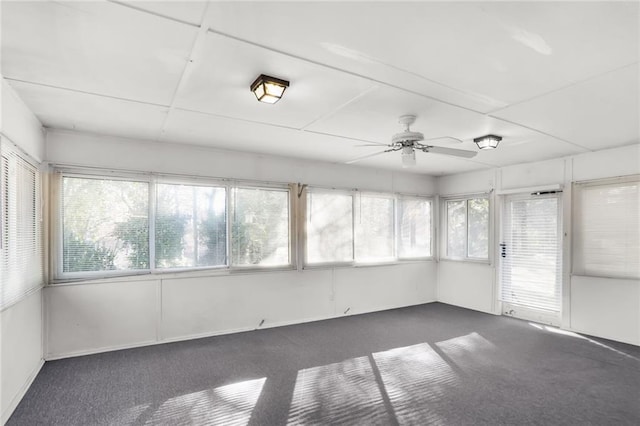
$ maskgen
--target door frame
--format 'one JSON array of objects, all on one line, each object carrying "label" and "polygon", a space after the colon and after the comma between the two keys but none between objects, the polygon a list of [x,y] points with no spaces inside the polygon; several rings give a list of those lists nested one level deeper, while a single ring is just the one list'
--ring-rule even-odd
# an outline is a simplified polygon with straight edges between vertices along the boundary
[{"label": "door frame", "polygon": [[[499,218],[499,225],[496,230],[497,238],[495,247],[496,269],[496,294],[497,304],[500,308],[499,314],[516,318],[561,327],[565,312],[565,274],[567,258],[565,249],[566,225],[565,221],[566,215],[565,195],[561,187],[557,189],[532,191],[528,188],[521,191],[507,191],[498,194],[499,201],[497,211]],[[505,239],[506,218],[505,211],[510,199],[535,199],[536,196],[557,199],[557,208],[558,244],[557,248],[561,261],[560,269],[558,278],[560,287],[559,300],[560,312],[554,313],[501,300],[502,288],[502,279],[503,269],[501,251],[501,245]]]}]

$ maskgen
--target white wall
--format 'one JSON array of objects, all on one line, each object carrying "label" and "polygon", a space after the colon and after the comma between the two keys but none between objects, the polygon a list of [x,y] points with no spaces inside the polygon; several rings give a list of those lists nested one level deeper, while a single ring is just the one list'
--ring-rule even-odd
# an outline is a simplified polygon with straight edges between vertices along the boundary
[{"label": "white wall", "polygon": [[[1,378],[0,389],[0,401],[1,417],[0,422],[4,424],[19,402],[42,366],[43,347],[42,342],[42,291],[38,289],[28,296],[0,312],[0,374]],[[41,124],[2,77],[0,89],[1,108],[0,131],[4,136],[38,161],[44,157],[44,139]]]},{"label": "white wall", "polygon": [[[563,249],[564,261],[563,308],[562,327],[568,329],[597,336],[640,345],[640,281],[574,276],[570,274],[571,208],[571,182],[640,173],[640,144],[588,153],[560,159],[510,166],[492,170],[439,177],[437,192],[441,195],[506,190],[558,184],[564,185],[563,199],[565,240]],[[441,261],[438,265],[438,301],[490,313],[499,314],[497,273],[494,264],[483,264],[463,262]],[[496,229],[499,225],[499,214],[494,210]],[[493,238],[497,241],[497,231]],[[499,197],[493,197],[499,202]]]},{"label": "white wall", "polygon": [[169,277],[100,281],[77,284],[49,286],[45,289],[46,315],[48,329],[47,360],[130,347],[285,325],[431,302],[435,300],[434,265],[431,261],[374,267],[228,274],[216,275],[173,274]]},{"label": "white wall", "polygon": [[187,145],[135,140],[86,134],[60,130],[48,130],[46,141],[46,158],[48,163],[87,166],[139,171],[254,180],[286,183],[295,182],[328,187],[349,188],[430,195],[435,193],[435,178],[416,174],[397,172],[340,164],[306,161],[284,157],[254,154]]},{"label": "white wall", "polygon": [[[434,262],[412,262],[380,266],[332,268],[248,273],[207,272],[156,275],[50,286],[45,289],[45,312],[47,324],[45,358],[50,359],[168,341],[256,329],[263,319],[262,328],[387,309],[436,301],[436,270]],[[52,163],[157,172],[281,182],[299,182],[313,185],[430,195],[434,193],[435,179],[424,176],[342,165],[217,150],[202,147],[128,140],[63,131],[49,131],[47,135],[47,160]]]}]

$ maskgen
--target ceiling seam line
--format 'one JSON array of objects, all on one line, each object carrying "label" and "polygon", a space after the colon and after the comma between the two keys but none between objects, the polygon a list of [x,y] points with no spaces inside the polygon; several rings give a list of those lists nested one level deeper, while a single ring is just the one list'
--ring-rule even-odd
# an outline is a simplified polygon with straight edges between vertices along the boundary
[{"label": "ceiling seam line", "polygon": [[375,90],[380,86],[374,84],[374,85],[368,88],[352,98],[334,108],[325,114],[322,114],[308,123],[301,127],[300,130],[306,131],[308,127],[317,122],[329,118],[345,107],[351,104]]},{"label": "ceiling seam line", "polygon": [[207,112],[192,110],[187,108],[175,107],[174,110],[189,112],[199,114],[207,115],[213,117],[226,119],[248,123],[250,123],[273,127],[297,131],[302,131],[295,127],[287,126],[283,125],[264,122],[242,118],[229,116]]},{"label": "ceiling seam line", "polygon": [[[200,25],[173,17],[156,12],[151,11],[149,10],[143,9],[132,4],[128,4],[117,0],[107,0],[107,2],[123,7],[124,7],[143,13],[157,17],[172,21],[173,22],[183,24],[197,29]],[[208,1],[207,6],[208,8]]]},{"label": "ceiling seam line", "polygon": [[[167,110],[157,138],[160,139],[166,133],[166,126],[169,118],[169,114],[175,109],[175,102],[181,90],[186,83],[190,67],[196,58],[197,52],[202,44],[208,28],[203,18],[203,21],[199,28],[186,62],[183,68],[180,78],[172,96],[168,110]],[[209,6],[208,2],[202,15],[205,16]]]},{"label": "ceiling seam line", "polygon": [[89,95],[107,98],[122,101],[165,108],[169,107],[169,105],[163,104],[126,98],[103,94],[87,91],[65,87],[25,80],[4,76],[4,79],[11,81],[27,84],[45,87],[78,93],[81,94]]},{"label": "ceiling seam line", "polygon": [[529,98],[518,101],[510,104],[504,107],[498,108],[486,113],[487,115],[491,115],[510,108],[514,106],[520,105],[542,97],[547,96],[572,87],[607,75],[624,69],[633,66],[638,65],[639,61],[636,61],[619,67],[573,82],[569,84],[549,91],[544,93],[533,96]]},{"label": "ceiling seam line", "polygon": [[[248,40],[214,29],[210,27],[208,31],[214,34],[260,48],[292,58],[345,74],[360,78],[371,82],[389,87],[422,97],[428,99],[460,109],[482,115],[487,113],[463,106],[412,90],[405,88],[386,82],[351,71],[300,56]],[[441,83],[437,83],[445,88]]]},{"label": "ceiling seam line", "polygon": [[532,128],[532,127],[502,118],[489,114],[487,114],[488,117],[514,125],[530,130],[545,136],[551,137],[565,143],[579,148],[584,150],[588,152],[593,152],[595,151],[579,144],[572,142],[562,138],[540,130]]},{"label": "ceiling seam line", "polygon": [[301,131],[305,132],[323,136],[335,137],[336,138],[343,139],[360,142],[364,142],[369,143],[378,144],[382,147],[388,147],[388,144],[381,143],[364,139],[356,138],[345,136],[338,135],[329,133],[311,130],[304,129]]}]

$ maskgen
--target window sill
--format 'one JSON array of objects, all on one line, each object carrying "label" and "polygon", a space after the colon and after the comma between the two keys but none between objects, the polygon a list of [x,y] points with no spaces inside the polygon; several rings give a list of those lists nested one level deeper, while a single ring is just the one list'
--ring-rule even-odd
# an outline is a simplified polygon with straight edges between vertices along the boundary
[{"label": "window sill", "polygon": [[491,266],[492,262],[490,260],[484,259],[480,259],[460,258],[440,258],[439,261],[458,263],[462,263],[481,264]]},{"label": "window sill", "polygon": [[367,262],[357,263],[353,262],[347,263],[334,263],[312,264],[304,265],[303,270],[335,269],[342,268],[364,268],[386,266],[391,266],[416,263],[432,262],[434,257],[426,257],[424,258],[418,258],[393,260],[382,262]]},{"label": "window sill", "polygon": [[257,274],[273,272],[283,272],[296,270],[293,265],[284,265],[286,266],[237,267],[227,268],[229,267],[200,269],[172,270],[162,270],[146,271],[142,273],[134,274],[115,274],[111,276],[102,275],[94,277],[62,278],[51,281],[48,286],[57,286],[92,284],[123,282],[151,281],[167,279],[180,279],[206,277],[227,276],[243,274]]}]

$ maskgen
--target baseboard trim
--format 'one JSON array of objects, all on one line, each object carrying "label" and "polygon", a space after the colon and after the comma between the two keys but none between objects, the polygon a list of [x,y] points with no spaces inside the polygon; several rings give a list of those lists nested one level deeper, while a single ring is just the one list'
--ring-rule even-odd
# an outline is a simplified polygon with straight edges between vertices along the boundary
[{"label": "baseboard trim", "polygon": [[629,340],[629,339],[613,337],[600,334],[596,334],[592,331],[588,331],[571,327],[560,327],[561,329],[587,336],[587,337],[593,337],[600,338],[613,341],[627,344],[640,347],[640,339],[637,341]]},{"label": "baseboard trim", "polygon": [[45,359],[41,359],[36,367],[32,371],[29,375],[27,379],[20,389],[18,393],[14,396],[2,414],[1,419],[1,423],[2,425],[6,424],[13,413],[21,401],[32,384],[45,363]]},{"label": "baseboard trim", "polygon": [[296,320],[267,323],[260,327],[242,327],[217,331],[192,334],[174,337],[169,337],[158,340],[152,340],[136,343],[121,345],[117,345],[58,354],[47,354],[44,360],[49,361],[62,359],[121,350],[131,349],[162,344],[178,342],[245,332],[307,323],[311,322],[327,320],[349,316],[361,315],[388,310],[397,309],[437,302],[435,299],[428,301],[421,301],[420,303],[393,307],[379,308],[367,311],[351,312],[347,314],[343,314],[314,317]]},{"label": "baseboard trim", "polygon": [[478,312],[492,315],[499,316],[501,315],[501,312],[497,312],[497,313],[491,310],[485,310],[474,307],[464,305],[438,299],[437,302],[439,303],[446,304],[448,305],[466,309],[471,310]]}]

